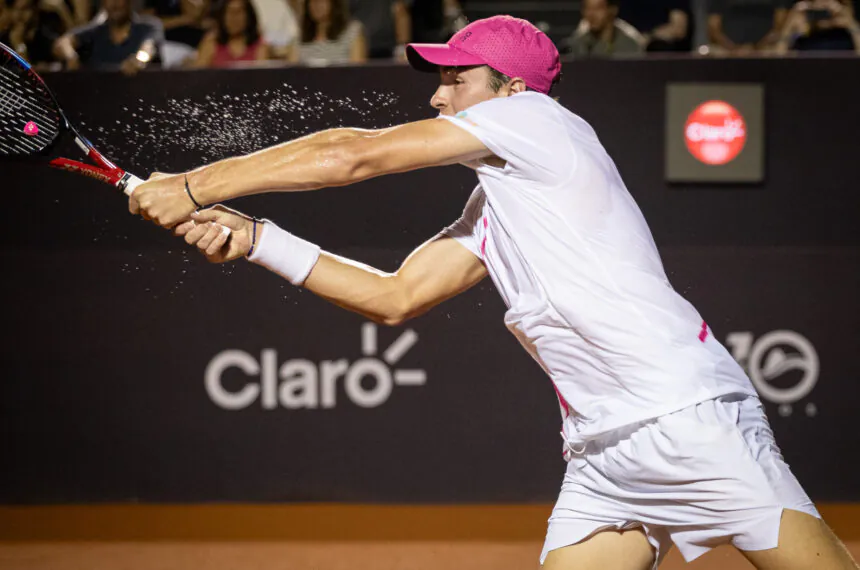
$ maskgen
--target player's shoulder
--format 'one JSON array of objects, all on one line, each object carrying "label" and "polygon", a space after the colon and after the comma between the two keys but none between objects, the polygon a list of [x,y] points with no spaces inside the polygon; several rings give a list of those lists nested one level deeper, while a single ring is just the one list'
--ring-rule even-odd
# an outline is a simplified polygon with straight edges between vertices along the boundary
[{"label": "player's shoulder", "polygon": [[565,120],[564,115],[570,113],[551,97],[537,92],[528,91],[505,97],[499,97],[479,103],[456,115],[460,119],[473,122],[477,124],[484,122],[494,123],[522,131],[544,130],[561,127]]},{"label": "player's shoulder", "polygon": [[559,105],[554,99],[545,94],[533,91],[526,91],[505,97],[498,97],[484,101],[473,106],[469,110],[478,112],[490,110],[503,110],[516,109],[520,111],[552,108]]}]

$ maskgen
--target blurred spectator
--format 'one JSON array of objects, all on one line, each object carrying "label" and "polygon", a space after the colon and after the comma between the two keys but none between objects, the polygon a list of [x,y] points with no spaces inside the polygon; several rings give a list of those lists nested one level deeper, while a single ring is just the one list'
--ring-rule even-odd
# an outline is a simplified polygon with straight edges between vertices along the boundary
[{"label": "blurred spectator", "polygon": [[251,0],[260,21],[261,31],[264,40],[270,49],[272,57],[283,58],[287,56],[290,48],[300,40],[300,33],[297,14],[288,0]]},{"label": "blurred spectator", "polygon": [[[369,57],[374,59],[397,57],[405,60],[405,45],[411,41],[411,19],[408,5],[405,0],[351,0],[349,5],[352,15],[362,23],[367,36]],[[419,2],[431,0],[415,0]]]},{"label": "blurred spectator", "polygon": [[458,0],[416,0],[411,4],[411,42],[420,43],[444,43],[457,31],[468,23]]},{"label": "blurred spectator", "polygon": [[161,46],[161,58],[163,67],[168,68],[176,67],[190,61],[194,58],[196,48],[201,42],[206,32],[206,18],[210,9],[209,0],[146,0],[144,13],[151,17],[157,17],[164,29],[164,42]]},{"label": "blurred spectator", "polygon": [[711,0],[708,18],[708,29],[710,41],[716,54],[727,53],[742,55],[774,47],[779,38],[791,0]]},{"label": "blurred spectator", "polygon": [[292,52],[290,57],[291,61],[310,65],[324,65],[365,62],[367,58],[367,46],[361,23],[350,18],[345,2],[338,0],[306,0],[303,12],[302,41]]},{"label": "blurred spectator", "polygon": [[[53,53],[53,45],[59,36],[46,21],[51,13],[40,11],[37,5],[37,0],[15,0],[11,7],[7,9],[8,25],[6,31],[0,33],[0,42],[11,47],[27,60],[38,70],[46,69],[49,63],[55,61]],[[71,15],[66,8],[66,16],[63,20],[71,24]]]},{"label": "blurred spectator", "polygon": [[67,69],[73,70],[82,66],[93,69],[119,69],[124,73],[130,75],[137,73],[157,56],[157,50],[163,39],[163,31],[156,21],[145,20],[132,11],[130,0],[103,0],[103,7],[107,17],[104,22],[91,24],[73,30],[60,38],[54,46],[55,55],[64,61]]},{"label": "blurred spectator", "polygon": [[[62,0],[72,7],[73,17],[76,25],[85,25],[90,24],[103,23],[107,17],[104,9],[102,0]],[[142,15],[146,7],[146,0],[131,0],[131,10]]]},{"label": "blurred spectator", "polygon": [[11,17],[10,8],[8,8],[6,4],[6,0],[0,0],[0,36],[3,36],[9,29],[11,25]]},{"label": "blurred spectator", "polygon": [[199,47],[196,65],[200,67],[228,67],[235,63],[259,61],[269,59],[268,47],[259,33],[258,17],[250,0],[222,0],[216,5],[215,16],[216,27],[205,36]]},{"label": "blurred spectator", "polygon": [[146,0],[144,13],[158,17],[162,24],[166,41],[181,43],[196,48],[202,40],[205,33],[205,26],[204,21],[209,12],[210,8],[208,0]]},{"label": "blurred spectator", "polygon": [[690,0],[620,0],[619,9],[619,17],[637,29],[644,37],[647,51],[690,51],[691,47],[690,35]]},{"label": "blurred spectator", "polygon": [[582,20],[578,29],[566,42],[566,51],[579,58],[604,57],[611,57],[619,55],[631,55],[638,54],[644,51],[645,40],[641,34],[628,23],[618,18],[619,6],[619,0],[582,0]]},{"label": "blurred spectator", "polygon": [[828,0],[799,1],[792,9],[787,19],[778,48],[778,53],[785,53],[790,50],[807,51],[821,51],[830,50],[853,51],[860,54],[860,24],[857,20],[853,5],[848,1]]},{"label": "blurred spectator", "polygon": [[33,4],[39,14],[40,24],[49,32],[57,37],[62,35],[77,24],[73,13],[69,8],[68,4],[63,0],[38,0]]},{"label": "blurred spectator", "polygon": [[[79,25],[96,24],[101,24],[107,20],[107,14],[103,6],[103,0],[63,0],[67,2],[71,2],[74,6],[76,22],[80,22]],[[162,28],[160,21],[157,17],[145,14],[147,0],[131,0],[131,10],[138,15],[142,21],[152,20],[160,30]]]},{"label": "blurred spectator", "polygon": [[81,26],[89,24],[100,7],[97,0],[69,0],[72,9],[74,24],[77,26]]}]

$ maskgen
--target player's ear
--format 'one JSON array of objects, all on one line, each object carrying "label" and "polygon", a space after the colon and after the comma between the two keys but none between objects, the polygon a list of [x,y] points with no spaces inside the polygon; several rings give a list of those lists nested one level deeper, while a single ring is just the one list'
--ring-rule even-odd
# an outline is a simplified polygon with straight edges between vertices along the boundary
[{"label": "player's ear", "polygon": [[509,95],[524,92],[528,89],[523,79],[518,77],[514,77],[511,81],[508,86]]}]

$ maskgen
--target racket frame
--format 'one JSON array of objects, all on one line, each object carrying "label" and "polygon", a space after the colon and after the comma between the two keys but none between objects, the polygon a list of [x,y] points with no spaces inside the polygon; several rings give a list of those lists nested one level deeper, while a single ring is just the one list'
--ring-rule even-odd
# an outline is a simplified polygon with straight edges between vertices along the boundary
[{"label": "racket frame", "polygon": [[90,141],[81,135],[71,123],[60,105],[55,95],[38,73],[33,70],[30,64],[12,49],[4,44],[0,43],[0,48],[14,58],[42,87],[51,99],[60,118],[60,130],[51,142],[37,154],[44,155],[49,153],[58,143],[63,136],[63,131],[70,133],[79,149],[98,166],[63,157],[52,158],[48,163],[51,167],[65,170],[90,177],[115,186],[130,196],[136,187],[145,181],[127,172],[110,161],[95,148]]}]

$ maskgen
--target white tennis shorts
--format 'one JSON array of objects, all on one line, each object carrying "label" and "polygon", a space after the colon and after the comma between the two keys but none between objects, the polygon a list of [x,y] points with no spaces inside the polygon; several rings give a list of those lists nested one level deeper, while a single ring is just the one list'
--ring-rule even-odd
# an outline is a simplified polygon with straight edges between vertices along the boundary
[{"label": "white tennis shorts", "polygon": [[782,509],[789,508],[821,518],[781,456],[759,398],[745,395],[730,395],[706,401],[670,414],[622,428],[587,444],[582,453],[574,455],[568,465],[559,498],[549,520],[547,536],[540,560],[542,565],[549,551],[577,543],[602,530],[641,527],[656,551],[655,569],[674,543],[688,563],[719,544],[730,543],[742,550],[761,550],[777,547]]}]

